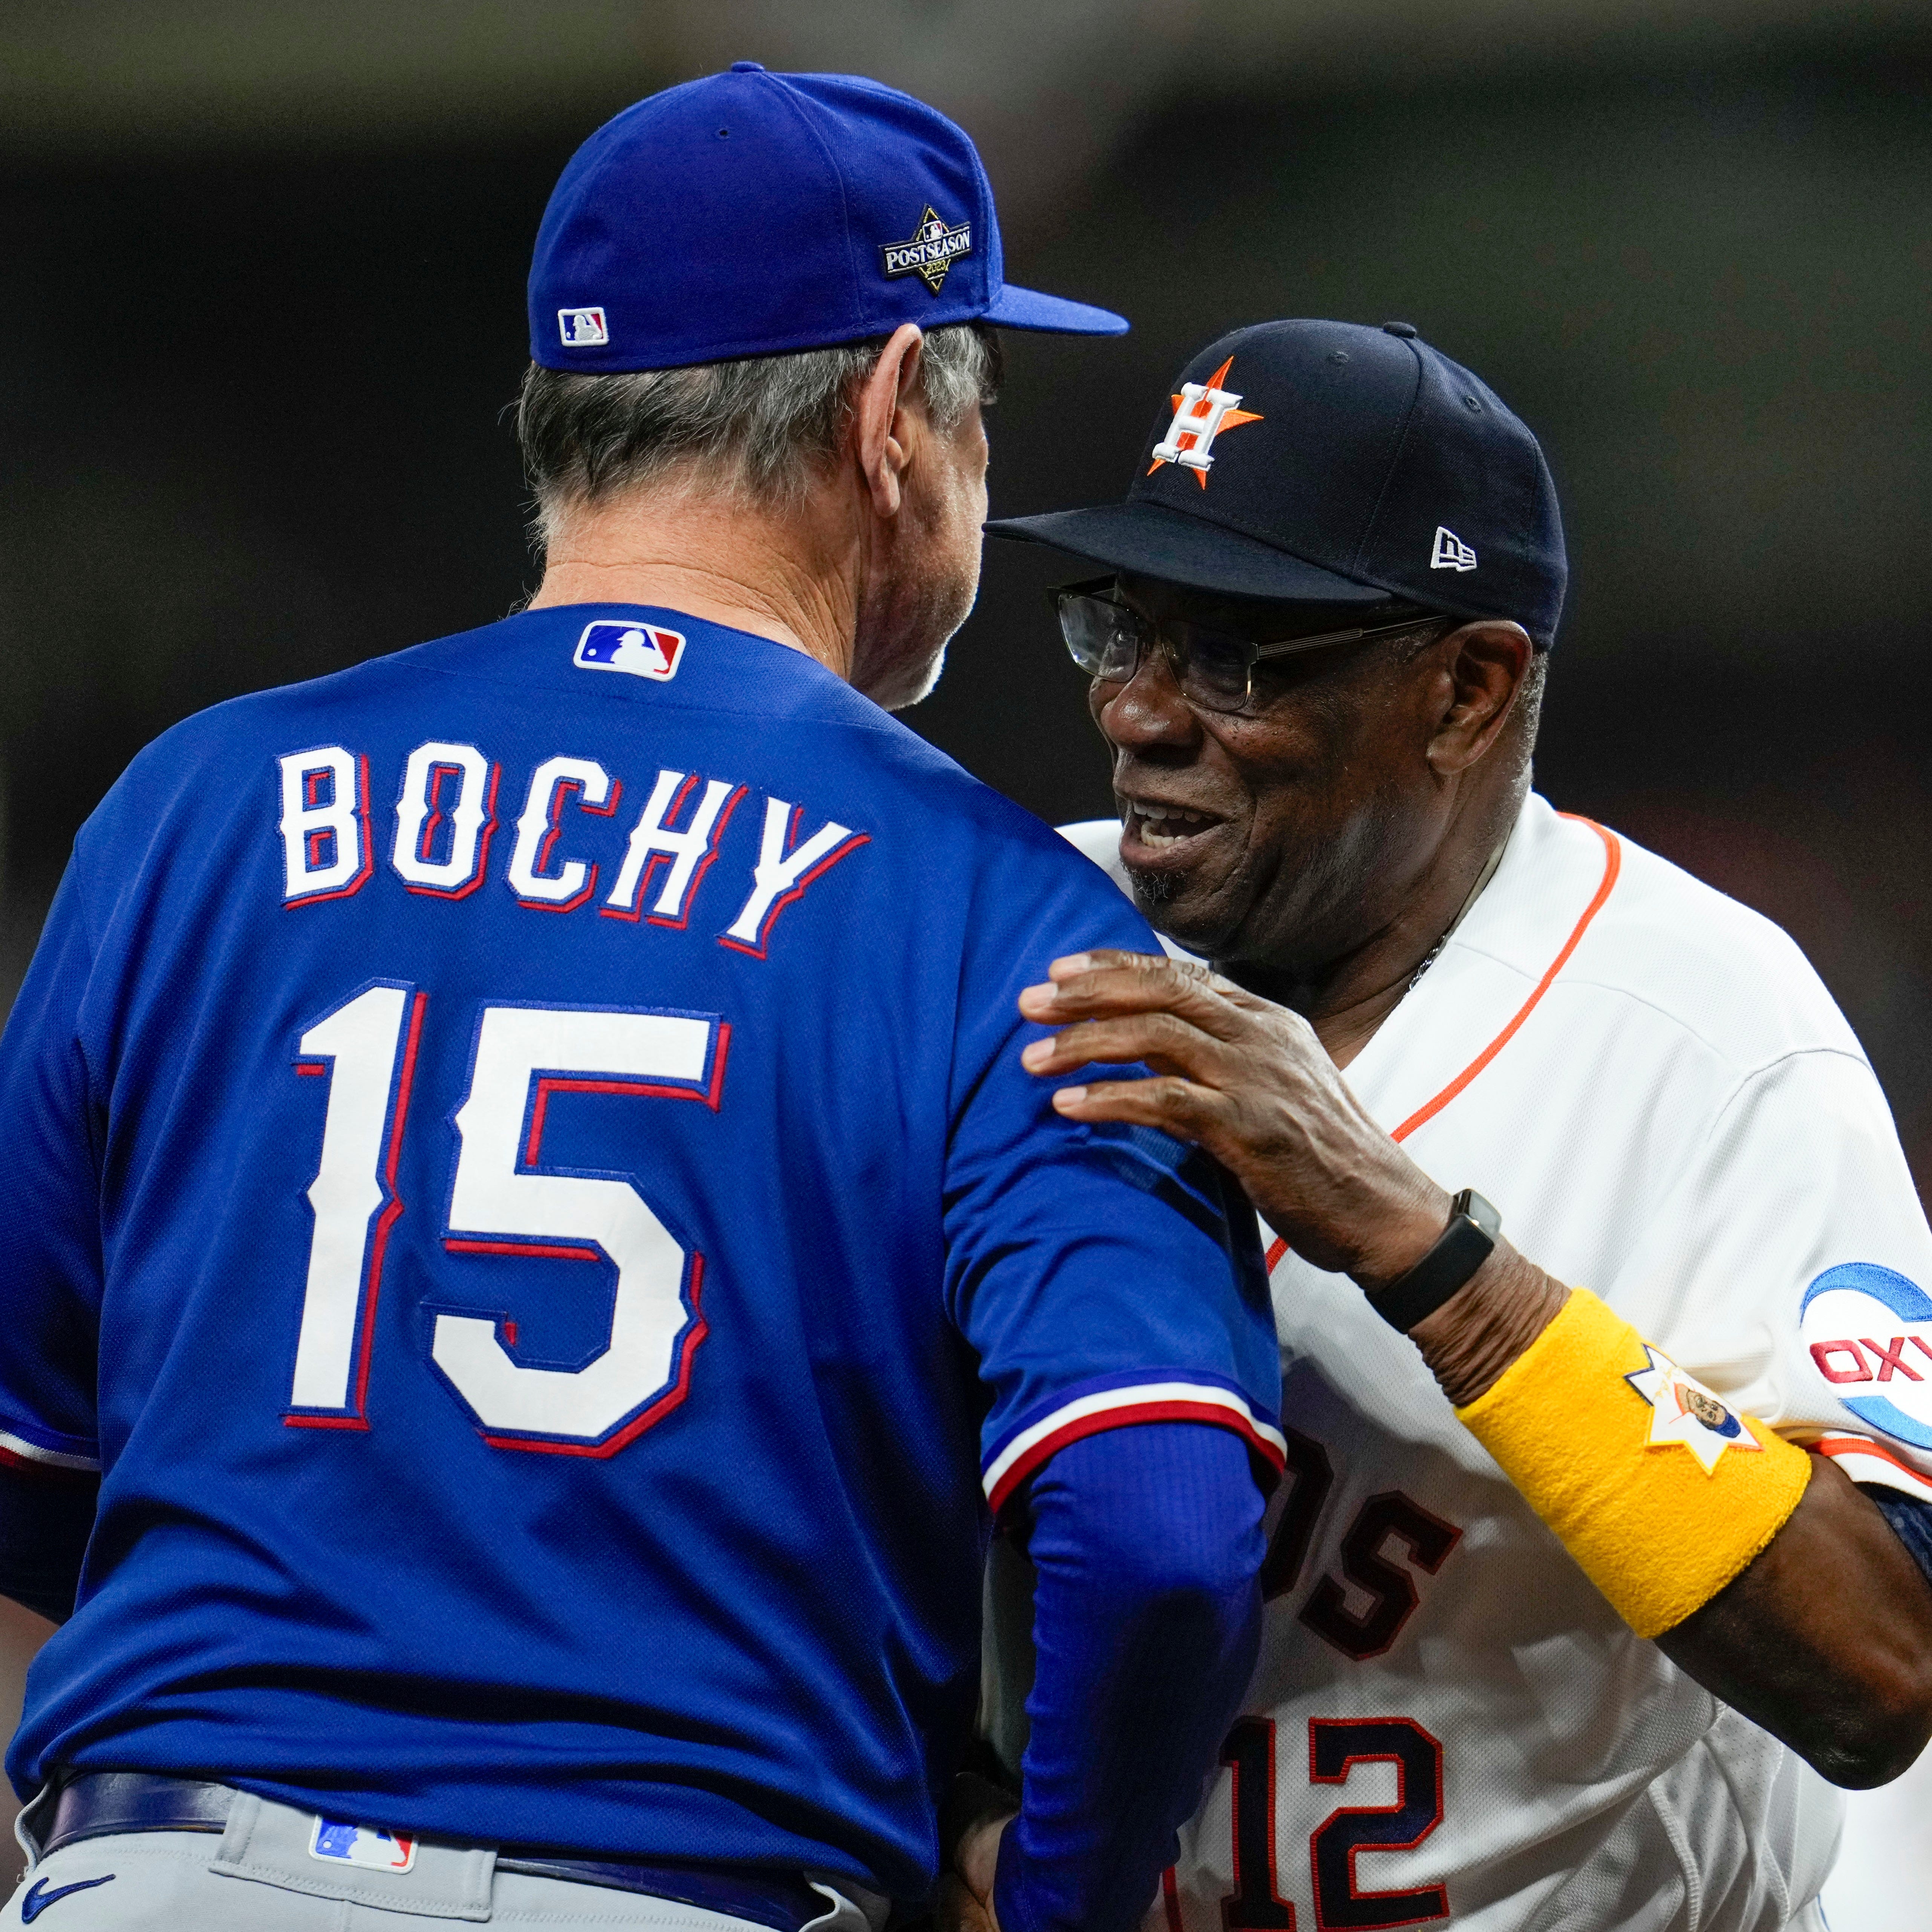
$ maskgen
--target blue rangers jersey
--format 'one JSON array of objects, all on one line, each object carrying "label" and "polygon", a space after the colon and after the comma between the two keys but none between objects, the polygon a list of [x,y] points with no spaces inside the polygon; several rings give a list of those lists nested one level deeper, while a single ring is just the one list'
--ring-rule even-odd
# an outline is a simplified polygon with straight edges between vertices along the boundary
[{"label": "blue rangers jersey", "polygon": [[1017,993],[1069,950],[1154,943],[1103,873],[796,650],[664,610],[603,605],[544,610],[190,719],[142,754],[83,830],[0,1054],[0,1452],[14,1465],[102,1472],[77,1610],[38,1660],[9,1771],[23,1793],[58,1765],[209,1775],[338,1816],[490,1842],[816,1868],[916,1897],[934,1867],[934,1795],[962,1748],[976,1694],[979,1568],[993,1509],[1067,1441],[1148,1418],[1214,1423],[1278,1465],[1276,1350],[1252,1223],[1218,1168],[1161,1135],[1066,1122],[1021,1065]]}]

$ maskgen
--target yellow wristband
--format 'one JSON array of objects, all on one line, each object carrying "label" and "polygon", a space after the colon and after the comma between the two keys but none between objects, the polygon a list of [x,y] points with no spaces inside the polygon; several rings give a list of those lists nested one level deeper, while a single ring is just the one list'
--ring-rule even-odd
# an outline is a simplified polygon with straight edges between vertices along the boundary
[{"label": "yellow wristband", "polygon": [[1739,1416],[1654,1348],[1593,1294],[1575,1289],[1559,1315],[1488,1391],[1456,1414],[1636,1633],[1649,1639],[1668,1630],[1713,1597],[1767,1546],[1798,1504],[1810,1478],[1810,1459],[1753,1418]]}]

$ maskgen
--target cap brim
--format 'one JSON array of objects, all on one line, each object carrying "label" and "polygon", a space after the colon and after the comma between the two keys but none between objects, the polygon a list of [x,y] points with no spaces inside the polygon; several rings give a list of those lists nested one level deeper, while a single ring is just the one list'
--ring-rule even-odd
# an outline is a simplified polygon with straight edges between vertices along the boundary
[{"label": "cap brim", "polygon": [[1010,285],[1004,285],[981,319],[1000,326],[1042,332],[1096,335],[1119,335],[1127,332],[1131,326],[1125,318],[1102,308]]},{"label": "cap brim", "polygon": [[986,534],[1050,545],[1102,563],[1194,588],[1243,596],[1332,605],[1386,602],[1397,593],[1310,563],[1258,539],[1154,502],[1130,501],[1116,504],[988,522]]}]

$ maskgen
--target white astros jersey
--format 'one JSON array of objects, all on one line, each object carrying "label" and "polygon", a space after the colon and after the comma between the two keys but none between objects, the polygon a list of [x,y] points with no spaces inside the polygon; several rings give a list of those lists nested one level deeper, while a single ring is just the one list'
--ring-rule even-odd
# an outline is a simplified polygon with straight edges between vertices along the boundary
[{"label": "white astros jersey", "polygon": [[[1252,1690],[1166,1888],[1169,1932],[1322,1932],[1451,1923],[1462,1932],[1754,1932],[1822,1925],[1814,1901],[1836,1848],[1841,1801],[1808,1766],[1632,1635],[1454,1414],[1412,1345],[1374,1315],[1352,1282],[1310,1268],[1275,1241],[1269,1251],[1283,1364],[1289,1475],[1270,1512],[1267,1631]],[[1883,1097],[1852,1032],[1792,941],[1768,921],[1652,854],[1532,797],[1492,879],[1433,965],[1346,1071],[1352,1090],[1444,1188],[1472,1186],[1495,1203],[1514,1245],[1562,1280],[1592,1288],[1693,1377],[1793,1438],[1821,1444],[1851,1476],[1930,1498],[1932,1354],[1932,1243]],[[1112,822],[1068,828],[1073,841],[1120,876]]]}]

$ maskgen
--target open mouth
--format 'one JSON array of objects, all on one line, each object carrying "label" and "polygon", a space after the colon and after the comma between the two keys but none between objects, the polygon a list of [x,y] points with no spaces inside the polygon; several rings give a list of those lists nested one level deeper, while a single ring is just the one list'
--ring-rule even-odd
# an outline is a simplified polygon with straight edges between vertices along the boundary
[{"label": "open mouth", "polygon": [[1223,822],[1214,814],[1149,801],[1122,801],[1126,840],[1151,854],[1172,854]]}]

